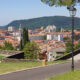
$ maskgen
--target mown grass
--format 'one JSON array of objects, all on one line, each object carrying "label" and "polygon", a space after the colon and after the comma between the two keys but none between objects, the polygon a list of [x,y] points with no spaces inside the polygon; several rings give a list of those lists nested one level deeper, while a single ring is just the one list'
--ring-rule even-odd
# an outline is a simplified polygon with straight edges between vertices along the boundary
[{"label": "mown grass", "polygon": [[[12,72],[18,70],[30,68],[35,67],[42,66],[42,61],[38,61],[40,62],[10,62],[0,63],[0,74],[8,72]],[[66,62],[64,61],[51,61],[46,63],[47,65],[57,63]]]},{"label": "mown grass", "polygon": [[47,64],[51,64],[58,63],[70,62],[70,60],[60,60],[56,61],[51,61],[47,62]]},{"label": "mown grass", "polygon": [[80,80],[80,70],[77,70],[73,72],[70,72],[56,76],[49,79],[47,80]]},{"label": "mown grass", "polygon": [[41,66],[41,62],[8,62],[4,63],[0,63],[0,74],[8,72],[12,72],[18,70],[30,68],[34,67]]}]

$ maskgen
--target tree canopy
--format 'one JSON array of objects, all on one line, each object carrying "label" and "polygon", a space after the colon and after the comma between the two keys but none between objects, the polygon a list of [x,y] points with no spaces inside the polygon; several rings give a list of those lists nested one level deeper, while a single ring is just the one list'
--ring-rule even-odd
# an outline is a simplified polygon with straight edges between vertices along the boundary
[{"label": "tree canopy", "polygon": [[7,42],[5,40],[4,46],[1,46],[0,44],[0,49],[3,50],[14,50],[14,48],[12,44],[13,43]]},{"label": "tree canopy", "polygon": [[29,42],[28,30],[27,28],[27,31],[25,27],[23,30],[23,48],[27,42]]},{"label": "tree canopy", "polygon": [[73,4],[75,5],[76,3],[80,2],[80,0],[41,0],[42,2],[48,4],[50,6],[55,6],[53,5],[60,6],[69,6]]},{"label": "tree canopy", "polygon": [[35,42],[31,41],[33,42],[29,42],[25,45],[24,50],[24,55],[25,59],[37,59],[40,51],[39,44],[38,46]]}]

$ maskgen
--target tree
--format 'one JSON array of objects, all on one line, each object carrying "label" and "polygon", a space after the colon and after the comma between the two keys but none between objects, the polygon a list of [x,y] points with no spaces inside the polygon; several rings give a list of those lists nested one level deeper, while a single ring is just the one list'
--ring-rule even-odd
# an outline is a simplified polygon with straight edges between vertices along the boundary
[{"label": "tree", "polygon": [[25,59],[37,59],[39,54],[40,50],[39,46],[34,42],[29,42],[25,45],[24,50],[24,55]]},{"label": "tree", "polygon": [[23,46],[24,48],[25,44],[29,42],[28,30],[27,28],[27,31],[24,27],[23,32],[23,39],[22,40]]},{"label": "tree", "polygon": [[75,45],[75,50],[78,49],[80,49],[80,41],[79,39],[78,44]]},{"label": "tree", "polygon": [[79,2],[80,2],[80,0],[41,0],[42,2],[48,4],[50,6],[55,6],[53,5],[60,6],[72,6],[70,5],[75,4]]},{"label": "tree", "polygon": [[2,48],[6,50],[14,50],[14,49],[13,45],[9,42],[6,42],[5,40],[4,46]]},{"label": "tree", "polygon": [[71,39],[70,37],[64,37],[63,40],[64,41]]},{"label": "tree", "polygon": [[64,53],[68,53],[72,52],[72,42],[70,41],[66,43],[66,52]]},{"label": "tree", "polygon": [[23,50],[22,39],[20,42],[20,50]]},{"label": "tree", "polygon": [[0,49],[2,49],[2,46],[0,44]]},{"label": "tree", "polygon": [[[66,45],[66,52],[64,53],[68,53],[72,52],[72,42],[70,41],[71,42],[67,42]],[[80,40],[77,42],[79,43],[74,45],[74,50],[80,49]]]},{"label": "tree", "polygon": [[61,28],[57,28],[56,32],[60,32],[61,30]]},{"label": "tree", "polygon": [[45,34],[43,37],[43,40],[46,40],[47,38],[47,36]]}]

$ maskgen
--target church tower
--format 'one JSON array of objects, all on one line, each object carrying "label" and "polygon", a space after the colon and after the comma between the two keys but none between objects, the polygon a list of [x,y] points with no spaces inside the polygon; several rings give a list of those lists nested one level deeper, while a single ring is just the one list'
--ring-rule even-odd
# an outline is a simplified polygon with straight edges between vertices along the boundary
[{"label": "church tower", "polygon": [[22,40],[23,36],[23,29],[21,24],[20,23],[19,30],[19,34],[20,42]]},{"label": "church tower", "polygon": [[64,30],[61,26],[61,32],[64,32]]}]

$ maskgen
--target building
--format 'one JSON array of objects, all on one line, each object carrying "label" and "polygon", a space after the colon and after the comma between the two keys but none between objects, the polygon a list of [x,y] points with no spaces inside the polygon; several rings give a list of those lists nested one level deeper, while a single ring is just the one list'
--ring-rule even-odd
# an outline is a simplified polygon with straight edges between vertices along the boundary
[{"label": "building", "polygon": [[43,40],[44,39],[44,35],[36,34],[31,34],[30,36],[29,34],[29,39],[30,41],[35,40]]},{"label": "building", "polygon": [[13,26],[9,26],[8,29],[8,31],[14,31],[14,27]]},{"label": "building", "polygon": [[0,40],[5,40],[5,37],[1,36],[0,35]]},{"label": "building", "polygon": [[44,32],[56,32],[56,26],[52,25],[50,25],[45,28],[47,29],[44,29]]},{"label": "building", "polygon": [[19,33],[18,40],[21,41],[23,37],[23,30],[21,25],[20,23],[19,29]]},{"label": "building", "polygon": [[21,25],[20,23],[19,29],[15,31],[12,33],[14,37],[15,37],[19,40],[17,41],[21,41],[21,40],[23,36],[23,30]]},{"label": "building", "polygon": [[65,48],[63,47],[56,47],[58,48],[53,48],[48,51],[47,54],[47,59],[48,61],[52,61],[56,59],[58,57],[64,54],[65,50]]},{"label": "building", "polygon": [[9,35],[8,31],[6,30],[4,30],[0,29],[0,36],[4,36]]},{"label": "building", "polygon": [[47,34],[47,40],[54,40],[63,41],[63,35],[61,34],[56,34],[52,33],[54,34]]}]

